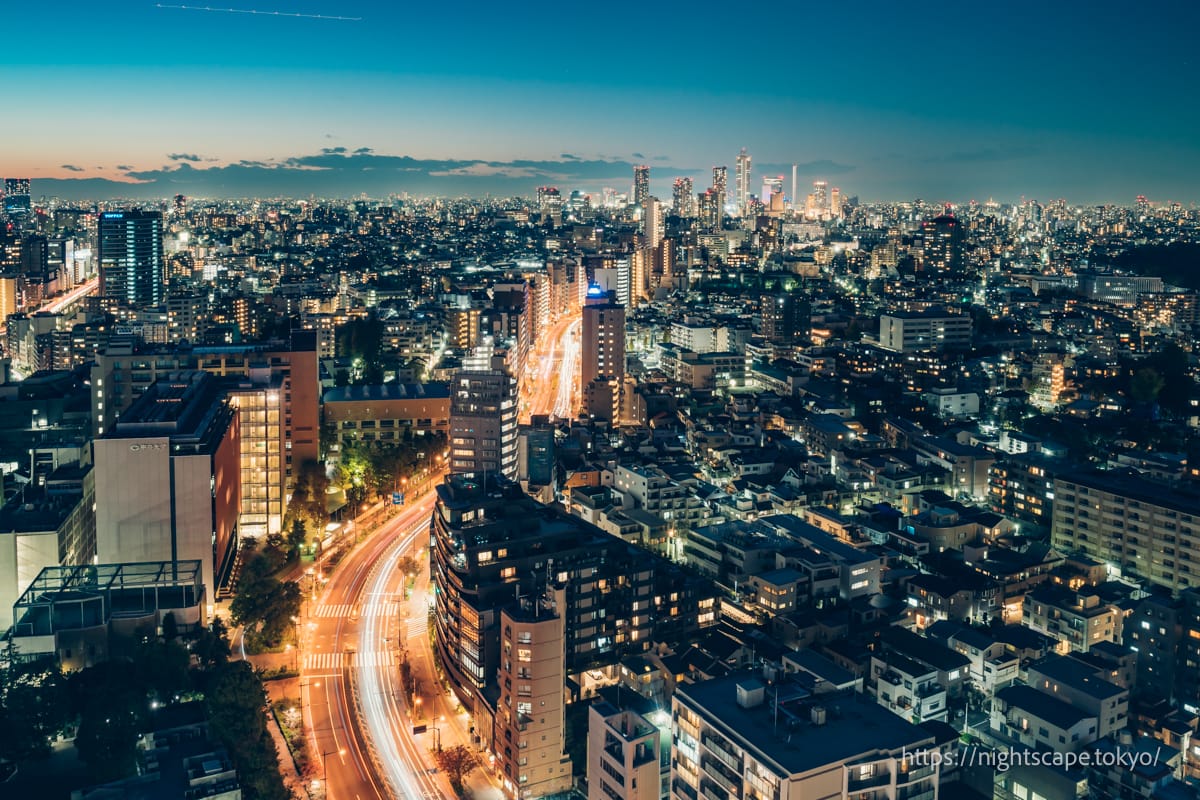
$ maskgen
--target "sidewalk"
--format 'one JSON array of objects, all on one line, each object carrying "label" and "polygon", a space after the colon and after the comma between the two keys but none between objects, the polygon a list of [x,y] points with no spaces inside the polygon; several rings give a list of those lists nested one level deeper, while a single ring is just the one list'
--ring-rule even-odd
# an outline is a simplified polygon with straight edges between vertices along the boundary
[{"label": "sidewalk", "polygon": [[267,727],[275,746],[276,753],[279,763],[279,770],[285,786],[292,797],[298,800],[304,800],[309,797],[306,785],[302,777],[297,770],[283,735],[273,714],[268,710],[266,714]]}]

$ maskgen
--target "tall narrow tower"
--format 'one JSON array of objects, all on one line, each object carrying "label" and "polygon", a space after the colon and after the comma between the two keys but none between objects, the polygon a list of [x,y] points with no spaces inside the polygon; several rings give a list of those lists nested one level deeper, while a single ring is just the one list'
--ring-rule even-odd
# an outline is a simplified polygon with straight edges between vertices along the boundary
[{"label": "tall narrow tower", "polygon": [[650,195],[649,191],[650,167],[644,165],[634,166],[634,191],[633,202],[640,206]]},{"label": "tall narrow tower", "polygon": [[748,154],[747,149],[743,147],[737,157],[735,164],[735,184],[737,211],[739,215],[744,215],[749,204],[752,157]]},{"label": "tall narrow tower", "polygon": [[625,375],[625,308],[614,300],[611,293],[605,292],[597,284],[589,288],[582,313],[581,367],[580,384],[584,397],[585,414],[615,420],[620,387]]}]

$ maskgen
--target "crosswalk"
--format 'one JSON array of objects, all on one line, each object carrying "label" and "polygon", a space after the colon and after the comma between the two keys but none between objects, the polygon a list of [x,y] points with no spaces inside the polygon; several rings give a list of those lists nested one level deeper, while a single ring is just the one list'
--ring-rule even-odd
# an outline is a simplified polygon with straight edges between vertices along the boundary
[{"label": "crosswalk", "polygon": [[426,615],[421,614],[414,618],[409,618],[407,622],[407,631],[408,639],[420,638],[427,635],[428,627],[428,619]]},{"label": "crosswalk", "polygon": [[314,613],[316,617],[329,618],[343,617],[347,618],[360,617],[395,617],[399,612],[400,604],[395,602],[378,602],[364,605],[346,604],[326,604],[317,606]]},{"label": "crosswalk", "polygon": [[397,654],[391,652],[333,653],[314,653],[306,654],[304,658],[304,671],[331,670],[337,670],[347,667],[365,667],[398,666]]}]

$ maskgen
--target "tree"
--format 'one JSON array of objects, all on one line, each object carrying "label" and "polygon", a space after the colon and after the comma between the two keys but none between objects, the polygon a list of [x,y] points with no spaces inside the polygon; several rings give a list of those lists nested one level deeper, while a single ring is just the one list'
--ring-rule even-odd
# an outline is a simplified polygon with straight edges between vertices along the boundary
[{"label": "tree", "polygon": [[104,782],[132,774],[136,768],[136,742],[150,708],[146,689],[141,682],[135,665],[126,660],[108,660],[81,671],[71,683],[80,718],[75,744],[79,756],[88,766],[92,779],[98,782]]},{"label": "tree", "polygon": [[163,638],[167,641],[171,641],[178,637],[178,624],[175,616],[173,612],[168,612],[163,618],[162,629],[163,627]]},{"label": "tree", "polygon": [[12,665],[4,674],[4,679],[0,687],[0,759],[18,762],[47,755],[49,751],[49,738],[60,732],[72,717],[67,681],[52,659],[45,659],[33,663]]},{"label": "tree", "polygon": [[211,728],[225,746],[238,771],[244,797],[248,800],[286,800],[289,795],[280,776],[276,751],[266,727],[265,715],[266,695],[261,682],[248,661],[225,662],[211,670],[206,688],[205,701]]},{"label": "tree", "polygon": [[403,574],[411,576],[417,575],[421,570],[421,564],[418,560],[411,556],[402,556],[398,561],[398,570]]},{"label": "tree", "polygon": [[230,655],[230,647],[227,637],[227,632],[224,622],[220,617],[216,617],[209,628],[201,629],[196,635],[191,647],[191,652],[196,655],[202,668],[210,669],[227,661]]},{"label": "tree", "polygon": [[1146,405],[1154,403],[1157,399],[1165,384],[1164,380],[1157,370],[1147,367],[1136,371],[1133,375],[1130,385],[1130,396],[1135,403]]},{"label": "tree", "polygon": [[300,516],[293,517],[287,540],[287,547],[290,558],[298,557],[307,539],[307,529],[304,521]]},{"label": "tree", "polygon": [[460,744],[451,747],[442,749],[434,752],[435,760],[438,766],[446,775],[455,793],[461,795],[463,791],[463,778],[473,770],[476,764],[475,756],[467,746]]}]

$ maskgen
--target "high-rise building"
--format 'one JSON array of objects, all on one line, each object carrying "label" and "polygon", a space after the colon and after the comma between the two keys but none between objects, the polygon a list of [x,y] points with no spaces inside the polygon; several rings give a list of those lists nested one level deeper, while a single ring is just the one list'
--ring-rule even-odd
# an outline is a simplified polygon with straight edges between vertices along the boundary
[{"label": "high-rise building", "polygon": [[4,183],[4,212],[15,224],[25,220],[30,216],[32,210],[31,203],[31,183],[29,178],[5,178]]},{"label": "high-rise building", "polygon": [[168,375],[152,384],[104,436],[94,440],[97,556],[101,563],[137,562],[196,559],[201,561],[206,600],[210,608],[216,601],[216,590],[229,579],[238,547],[241,494],[239,416],[216,379],[203,371],[185,371]]},{"label": "high-rise building", "polygon": [[554,587],[540,597],[523,597],[500,611],[501,652],[497,683],[502,695],[496,707],[493,737],[496,763],[506,795],[517,799],[545,797],[569,790],[572,785],[571,760],[565,753],[564,660],[566,599],[565,587]]},{"label": "high-rise building", "polygon": [[675,179],[673,187],[673,210],[675,215],[684,218],[691,218],[695,216],[695,198],[693,194],[693,180],[687,176]]},{"label": "high-rise building", "polygon": [[[592,383],[598,380],[613,382],[619,387],[625,376],[625,308],[614,300],[612,295],[602,291],[597,285],[589,289],[582,311],[581,373],[580,386],[586,396]],[[585,399],[585,413],[603,414],[605,419],[616,419],[615,409],[593,409],[588,407]]]},{"label": "high-rise building", "polygon": [[773,295],[764,295],[761,299],[760,309],[761,317],[761,334],[769,343],[780,346],[808,345],[811,322],[811,308],[809,302],[801,295],[786,292]]},{"label": "high-rise building", "polygon": [[711,191],[716,195],[717,211],[718,212],[717,223],[714,227],[719,227],[722,218],[724,213],[724,208],[727,201],[727,178],[728,168],[725,166],[715,166],[712,168],[713,176]]},{"label": "high-rise building", "polygon": [[762,189],[761,200],[763,204],[769,207],[773,198],[783,194],[784,176],[764,176]]},{"label": "high-rise building", "polygon": [[735,167],[736,208],[739,215],[744,215],[749,207],[751,175],[751,167],[752,159],[744,146],[736,158]]},{"label": "high-rise building", "polygon": [[[676,643],[716,623],[715,589],[712,584],[649,552],[527,496],[520,487],[499,477],[451,475],[437,489],[438,500],[432,519],[431,572],[435,656],[460,702],[471,712],[479,743],[489,750],[520,747],[506,738],[493,741],[502,684],[496,683],[505,659],[511,659],[514,670],[526,665],[506,652],[502,611],[512,608],[518,596],[532,598],[550,593],[566,602],[555,602],[555,613],[562,618],[562,642],[556,645],[567,679],[584,684],[588,671],[614,665],[632,655],[643,653],[654,642]],[[531,630],[530,645],[548,644]],[[523,630],[519,619],[512,627],[514,639]],[[516,675],[513,688],[526,681]],[[513,648],[526,646],[513,640]]]},{"label": "high-rise building", "polygon": [[98,261],[100,268],[100,295],[116,304],[141,308],[160,305],[165,297],[165,281],[162,236],[162,215],[158,212],[138,211],[102,212],[98,222]]},{"label": "high-rise building", "polygon": [[656,248],[663,237],[665,224],[662,206],[655,197],[648,197],[642,202],[643,214],[643,227],[646,246],[652,249]]},{"label": "high-rise building", "polygon": [[650,167],[644,165],[634,166],[634,181],[633,202],[637,205],[641,206],[650,195],[650,190],[649,186],[650,178]]},{"label": "high-rise building", "polygon": [[563,202],[560,191],[557,187],[551,186],[543,186],[537,188],[537,200],[539,212],[553,216],[561,214]]},{"label": "high-rise building", "polygon": [[835,219],[841,218],[843,211],[843,206],[840,189],[835,187],[830,190],[830,204],[829,208],[830,216]]},{"label": "high-rise building", "polygon": [[719,227],[722,213],[722,206],[719,193],[711,189],[698,195],[697,201],[698,209],[698,216],[701,226],[706,229],[715,229]]},{"label": "high-rise building", "polygon": [[516,479],[518,462],[517,389],[516,380],[504,369],[461,370],[454,375],[451,385],[450,414],[450,469],[451,473],[498,474],[510,479]]},{"label": "high-rise building", "polygon": [[961,223],[957,218],[947,214],[925,221],[922,225],[922,249],[921,270],[927,272],[959,274],[963,271],[963,231]]}]

